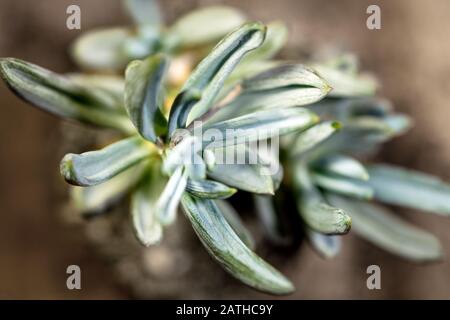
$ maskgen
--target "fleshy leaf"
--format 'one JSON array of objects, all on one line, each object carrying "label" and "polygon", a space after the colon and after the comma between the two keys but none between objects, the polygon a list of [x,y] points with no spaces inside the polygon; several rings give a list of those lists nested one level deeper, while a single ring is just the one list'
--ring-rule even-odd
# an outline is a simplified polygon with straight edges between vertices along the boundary
[{"label": "fleshy leaf", "polygon": [[186,187],[186,191],[195,196],[200,198],[215,199],[224,199],[228,198],[238,191],[234,188],[229,187],[221,183],[215,181],[209,180],[196,180],[188,179],[187,185]]},{"label": "fleshy leaf", "polygon": [[124,4],[130,15],[137,25],[153,25],[158,26],[162,25],[163,21],[163,16],[161,11],[156,0],[123,0]]},{"label": "fleshy leaf", "polygon": [[313,249],[324,258],[329,259],[334,258],[339,252],[341,248],[342,244],[342,237],[335,235],[326,235],[315,231],[306,226],[305,231],[308,240]]},{"label": "fleshy leaf", "polygon": [[374,78],[367,75],[355,75],[323,65],[316,64],[312,66],[330,85],[334,89],[330,92],[330,96],[341,97],[346,97],[369,96],[374,95],[377,89],[378,85]]},{"label": "fleshy leaf", "polygon": [[180,201],[181,197],[185,190],[187,182],[187,175],[184,167],[178,167],[170,177],[167,183],[156,204],[156,210],[158,217],[159,222],[163,225],[168,225],[174,222],[176,217],[177,208]]},{"label": "fleshy leaf", "polygon": [[91,31],[84,33],[78,38],[76,40],[71,49],[72,56],[76,63],[83,68],[91,70],[114,71],[124,69],[130,58],[125,53],[123,49],[125,43],[132,35],[132,31],[128,28],[116,28],[100,29]]},{"label": "fleshy leaf", "polygon": [[167,180],[161,173],[161,165],[152,163],[151,167],[141,181],[141,182],[137,189],[133,192],[131,200],[131,212],[134,230],[139,241],[146,246],[154,244],[161,240],[163,233],[163,229],[158,220],[157,202],[160,195],[163,191]]},{"label": "fleshy leaf", "polygon": [[280,226],[280,222],[276,211],[274,205],[272,196],[258,195],[253,195],[254,202],[257,215],[262,224],[266,236],[269,240],[275,244],[280,245],[286,245],[289,241],[288,237],[283,234]]},{"label": "fleshy leaf", "polygon": [[107,209],[118,201],[132,188],[133,188],[140,179],[147,162],[143,160],[143,162],[126,170],[114,177],[98,185],[86,187],[79,187],[75,186],[71,188],[71,196],[76,208],[86,215],[98,214]]},{"label": "fleshy leaf", "polygon": [[311,149],[318,144],[325,140],[342,127],[339,122],[331,121],[327,121],[318,124],[298,134],[292,146],[289,147],[291,155],[295,157]]},{"label": "fleshy leaf", "polygon": [[190,47],[204,45],[218,40],[228,33],[242,25],[246,21],[245,17],[241,12],[234,8],[221,5],[211,6],[192,11],[178,19],[174,24],[169,31],[174,37],[178,38],[179,44],[182,47]]},{"label": "fleshy leaf", "polygon": [[87,152],[80,154],[68,154],[61,160],[60,169],[62,175],[66,181],[72,184],[80,186],[90,186],[97,185],[108,180],[123,171],[141,161],[147,158],[156,151],[145,143],[140,137],[132,137],[112,144],[100,150]]},{"label": "fleshy leaf", "polygon": [[249,249],[254,250],[255,246],[255,242],[249,230],[245,227],[244,223],[236,210],[226,201],[220,200],[216,200],[215,202],[223,216],[239,238]]},{"label": "fleshy leaf", "polygon": [[333,207],[327,204],[318,190],[313,185],[305,165],[298,163],[295,169],[294,180],[294,187],[296,191],[296,198],[298,210],[305,223],[311,228],[318,232],[331,235],[338,234],[345,234],[351,229],[351,218],[341,209]]},{"label": "fleshy leaf", "polygon": [[[272,173],[265,163],[259,159],[258,154],[242,144],[225,148],[212,150],[215,154],[216,164],[212,170],[208,171],[208,176],[213,179],[240,190],[246,191],[259,194],[274,194],[275,188]],[[233,157],[229,164],[227,160],[230,155]]]},{"label": "fleshy leaf", "polygon": [[343,208],[352,216],[353,222],[352,231],[378,246],[392,253],[414,261],[427,261],[440,259],[442,256],[442,250],[438,240],[431,234],[403,221],[383,207],[370,203],[338,196],[336,195],[327,195],[327,197],[333,204]]},{"label": "fleshy leaf", "polygon": [[390,165],[372,165],[367,168],[369,173],[370,178],[367,183],[374,191],[375,198],[390,204],[399,205],[422,210],[429,211],[448,216],[450,215],[450,186],[438,178],[427,174]]},{"label": "fleshy leaf", "polygon": [[225,219],[217,206],[212,200],[204,199],[194,198],[185,193],[182,199],[182,204],[185,212],[198,236],[207,250],[216,261],[227,271],[232,275],[244,283],[256,289],[266,292],[279,295],[291,293],[294,289],[293,285],[279,272],[251,251],[239,238]]},{"label": "fleshy leaf", "polygon": [[103,91],[93,90],[87,86],[83,86],[79,83],[68,78],[57,74],[33,64],[18,59],[10,58],[2,58],[0,61],[0,74],[8,85],[19,97],[43,110],[66,119],[76,120],[87,124],[118,129],[131,134],[135,129],[130,127],[130,123],[126,116],[113,110],[114,98]]},{"label": "fleshy leaf", "polygon": [[157,127],[161,132],[167,123],[159,123],[159,126],[156,122],[165,119],[158,106],[162,103],[162,87],[163,77],[168,63],[166,57],[159,54],[151,56],[144,60],[140,61],[139,60],[131,62],[128,66],[125,73],[126,80],[125,89],[125,106],[133,123],[143,137],[149,141],[156,142],[157,136]]},{"label": "fleshy leaf", "polygon": [[231,119],[207,125],[204,131],[211,130],[221,134],[214,135],[214,141],[206,141],[208,146],[218,148],[246,142],[250,142],[267,139],[272,137],[286,134],[294,131],[303,130],[317,123],[319,119],[316,115],[304,108],[292,108],[288,109],[274,110],[257,112]]},{"label": "fleshy leaf", "polygon": [[314,164],[314,167],[316,170],[323,171],[329,174],[333,174],[345,177],[363,180],[369,180],[369,175],[366,169],[360,162],[353,158],[342,155],[335,154],[323,158]]},{"label": "fleshy leaf", "polygon": [[333,176],[317,173],[312,173],[312,181],[320,187],[329,191],[344,195],[350,196],[363,199],[372,199],[374,195],[374,190],[364,182],[360,180],[346,178],[344,177]]},{"label": "fleshy leaf", "polygon": [[266,36],[264,42],[261,46],[250,53],[243,59],[242,64],[252,63],[256,61],[267,60],[272,58],[283,48],[286,43],[288,37],[288,33],[287,26],[283,23],[279,21],[275,21],[267,24],[267,31]]},{"label": "fleshy leaf", "polygon": [[247,23],[235,31],[226,36],[211,52],[207,57],[203,59],[191,74],[173,104],[169,119],[169,135],[176,129],[184,127],[202,115],[210,109],[217,95],[223,86],[225,81],[243,56],[249,51],[261,45],[264,39],[265,33],[265,27],[262,23],[253,22]]}]

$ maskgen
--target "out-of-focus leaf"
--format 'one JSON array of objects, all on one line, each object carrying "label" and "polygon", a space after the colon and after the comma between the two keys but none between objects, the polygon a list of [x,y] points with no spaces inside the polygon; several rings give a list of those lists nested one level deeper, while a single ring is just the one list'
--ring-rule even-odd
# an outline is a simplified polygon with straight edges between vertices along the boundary
[{"label": "out-of-focus leaf", "polygon": [[118,201],[132,188],[133,188],[140,178],[148,162],[144,161],[143,162],[126,170],[109,180],[97,185],[88,187],[79,187],[75,186],[71,188],[71,197],[76,208],[86,215],[91,215],[98,214],[107,209]]},{"label": "out-of-focus leaf", "polygon": [[4,58],[0,60],[0,74],[11,89],[20,97],[43,110],[61,117],[93,125],[118,129],[131,134],[134,130],[130,125],[130,123],[126,116],[111,109],[114,99],[104,91],[93,90],[88,86],[84,86],[63,76],[57,74],[33,64],[18,59],[10,58]]},{"label": "out-of-focus leaf", "polygon": [[131,30],[126,28],[117,28],[100,29],[84,33],[78,38],[76,40],[71,49],[72,56],[76,63],[83,68],[91,70],[114,71],[124,69],[130,58],[125,53],[123,49],[125,41],[132,36]]},{"label": "out-of-focus leaf", "polygon": [[429,211],[448,216],[450,215],[450,186],[438,178],[427,174],[390,165],[372,165],[367,168],[370,178],[367,183],[374,191],[374,196],[381,201],[392,204]]},{"label": "out-of-focus leaf", "polygon": [[374,95],[377,89],[378,85],[374,78],[367,75],[355,75],[345,72],[323,65],[316,64],[312,66],[330,85],[334,89],[330,92],[329,96],[342,97],[369,96]]},{"label": "out-of-focus leaf", "polygon": [[160,163],[152,163],[151,167],[141,181],[141,182],[137,189],[133,192],[131,200],[131,213],[134,230],[139,241],[146,246],[149,246],[158,242],[161,240],[163,233],[163,229],[158,219],[157,202],[161,193],[162,193],[167,182],[167,178],[162,175]]},{"label": "out-of-focus leaf", "polygon": [[[130,63],[127,68],[125,74],[126,79],[125,90],[125,106],[133,123],[143,137],[149,141],[156,142],[158,131],[162,131],[166,126],[166,122],[162,123],[160,119],[165,119],[159,108],[162,103],[162,86],[163,78],[168,61],[164,55],[157,54],[141,61],[137,60]],[[156,121],[160,121],[159,125]]]},{"label": "out-of-focus leaf", "polygon": [[257,112],[231,119],[207,125],[203,131],[211,130],[220,134],[214,135],[214,141],[204,141],[208,146],[217,148],[247,142],[262,140],[300,130],[304,130],[318,122],[319,118],[313,113],[304,108],[292,108],[288,109],[274,110]]},{"label": "out-of-focus leaf", "polygon": [[220,200],[216,200],[215,202],[223,216],[239,238],[249,249],[254,250],[255,248],[255,242],[249,230],[245,227],[244,223],[240,217],[238,213],[227,201]]},{"label": "out-of-focus leaf", "polygon": [[313,165],[314,169],[324,172],[328,174],[334,174],[340,176],[357,179],[364,180],[369,180],[369,175],[366,169],[360,162],[353,158],[344,155],[332,154],[334,155],[327,156],[321,159]]},{"label": "out-of-focus leaf", "polygon": [[68,154],[61,160],[60,169],[62,175],[66,181],[72,184],[80,186],[91,186],[99,184],[106,181],[135,164],[147,158],[156,152],[146,142],[139,137],[132,137],[112,144],[100,150],[87,152],[80,154]]},{"label": "out-of-focus leaf", "polygon": [[363,181],[359,180],[336,176],[327,175],[315,172],[311,174],[313,182],[322,188],[332,192],[353,197],[364,199],[369,199],[373,198],[374,194],[374,190]]},{"label": "out-of-focus leaf", "polygon": [[266,236],[269,240],[275,244],[280,245],[286,245],[289,241],[288,237],[283,234],[280,226],[280,222],[276,211],[274,207],[273,201],[271,196],[257,195],[253,195],[254,202],[257,215],[262,224]]},{"label": "out-of-focus leaf", "polygon": [[158,217],[159,222],[163,225],[168,225],[174,222],[176,215],[178,205],[180,201],[181,197],[185,190],[187,182],[187,175],[184,167],[178,167],[175,171],[170,177],[167,183],[156,204],[156,210]]},{"label": "out-of-focus leaf", "polygon": [[341,248],[342,244],[342,240],[340,236],[334,235],[326,235],[315,231],[306,226],[305,231],[308,240],[313,249],[324,258],[329,259],[334,258],[339,252]]},{"label": "out-of-focus leaf", "polygon": [[221,183],[215,181],[209,180],[196,180],[188,179],[187,185],[186,187],[186,191],[195,196],[200,198],[217,199],[224,199],[228,198],[238,191],[234,188],[229,187]]},{"label": "out-of-focus leaf", "polygon": [[311,69],[302,65],[292,64],[287,64],[275,67],[258,74],[242,82],[242,90],[236,98],[221,107],[213,117],[215,121],[223,120],[257,111],[264,110],[296,107],[314,103],[322,99],[331,90],[326,82]]},{"label": "out-of-focus leaf", "polygon": [[294,180],[294,185],[298,210],[305,223],[311,228],[320,233],[333,235],[334,234],[345,234],[351,229],[351,218],[342,210],[338,208],[332,207],[326,203],[319,191],[313,185],[307,170],[306,165],[299,161],[295,167]]},{"label": "out-of-focus leaf", "polygon": [[[220,149],[214,149],[215,157],[217,161],[213,169],[208,172],[208,176],[227,185],[241,190],[259,194],[273,194],[275,189],[273,178],[273,174],[263,161],[262,162],[257,153],[243,145],[238,145]],[[233,157],[228,161],[230,156]]]},{"label": "out-of-focus leaf", "polygon": [[243,82],[242,86],[245,91],[262,91],[276,89],[286,87],[308,87],[320,89],[320,98],[326,95],[331,89],[326,81],[312,69],[300,64],[286,64],[268,70],[257,75]]},{"label": "out-of-focus leaf", "polygon": [[169,31],[174,37],[178,38],[179,44],[182,47],[190,47],[208,44],[218,40],[228,33],[242,25],[247,20],[241,12],[234,8],[221,5],[216,6],[211,6],[192,11],[178,19]]},{"label": "out-of-focus leaf", "polygon": [[288,37],[288,33],[287,26],[283,23],[279,21],[275,21],[267,24],[267,31],[266,36],[264,42],[261,46],[250,53],[243,59],[242,64],[252,63],[259,60],[267,60],[272,58],[283,48],[286,43]]},{"label": "out-of-focus leaf", "polygon": [[287,294],[292,292],[294,288],[290,282],[280,273],[250,250],[239,238],[225,219],[217,206],[212,200],[204,199],[194,198],[185,193],[182,199],[183,208],[193,227],[205,247],[215,260],[224,267],[225,270],[244,283],[256,289],[273,294]]},{"label": "out-of-focus leaf", "polygon": [[391,213],[385,208],[369,203],[353,199],[342,197],[335,195],[327,195],[327,197],[333,204],[343,208],[352,216],[353,222],[353,226],[352,231],[378,246],[392,253],[414,261],[428,261],[442,258],[442,250],[438,240],[431,234],[419,229],[412,225],[403,221]]},{"label": "out-of-focus leaf", "polygon": [[202,60],[192,73],[175,100],[171,109],[169,120],[169,133],[171,134],[175,129],[184,127],[202,115],[209,110],[214,102],[217,95],[223,86],[226,79],[233,70],[243,56],[249,51],[261,45],[264,39],[265,33],[265,27],[262,23],[253,22],[247,23],[235,31],[226,36],[211,52],[207,57]]},{"label": "out-of-focus leaf", "polygon": [[327,121],[318,124],[298,134],[295,138],[294,142],[289,148],[290,152],[293,157],[300,155],[305,152],[309,150],[329,137],[334,133],[341,128],[341,124],[339,122],[331,121]]},{"label": "out-of-focus leaf", "polygon": [[159,26],[163,24],[163,16],[161,11],[156,0],[123,0],[125,7],[137,25],[154,25]]}]

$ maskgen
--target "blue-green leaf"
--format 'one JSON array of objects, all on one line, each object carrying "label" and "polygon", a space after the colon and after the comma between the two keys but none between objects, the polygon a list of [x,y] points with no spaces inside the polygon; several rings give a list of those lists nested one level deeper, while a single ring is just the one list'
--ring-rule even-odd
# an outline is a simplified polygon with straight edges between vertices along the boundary
[{"label": "blue-green leaf", "polygon": [[87,124],[118,129],[131,134],[134,130],[126,116],[114,110],[115,99],[105,91],[93,90],[88,86],[84,86],[79,83],[68,78],[57,74],[33,64],[15,58],[2,58],[0,61],[0,74],[3,79],[8,85],[17,95],[38,108],[66,119],[76,120]]},{"label": "blue-green leaf", "polygon": [[320,173],[314,172],[311,176],[314,183],[320,187],[329,191],[344,195],[350,196],[363,199],[372,199],[374,195],[374,190],[363,181],[359,180],[336,176],[328,175]]},{"label": "blue-green leaf", "polygon": [[223,216],[234,231],[240,239],[249,249],[254,250],[255,248],[255,241],[249,230],[246,228],[244,223],[238,213],[233,207],[233,206],[226,201],[222,200],[216,200],[215,202]]},{"label": "blue-green leaf", "polygon": [[156,0],[123,0],[125,7],[137,25],[152,25],[159,26],[163,24],[163,16],[161,11]]},{"label": "blue-green leaf", "polygon": [[188,179],[187,185],[186,187],[186,191],[195,196],[200,198],[217,199],[225,199],[231,197],[237,190],[234,188],[229,187],[221,183],[215,181],[209,180],[196,180]]},{"label": "blue-green leaf", "polygon": [[263,195],[253,195],[254,202],[257,215],[262,224],[265,234],[268,239],[275,244],[280,245],[285,245],[289,243],[289,238],[282,232],[280,224],[280,220],[275,209],[272,196]]},{"label": "blue-green leaf", "polygon": [[98,185],[86,187],[79,187],[75,186],[71,188],[71,197],[76,208],[86,215],[98,214],[107,209],[118,201],[128,192],[133,188],[140,179],[148,163],[144,161],[122,172],[116,176]]},{"label": "blue-green leaf", "polygon": [[317,123],[319,119],[315,114],[304,108],[291,108],[289,109],[273,110],[256,112],[235,118],[207,125],[204,130],[210,130],[220,132],[220,134],[214,135],[214,141],[204,141],[208,146],[216,148],[228,146],[241,143],[268,139],[269,138],[286,134],[294,131],[303,130]]},{"label": "blue-green leaf", "polygon": [[339,252],[341,248],[342,244],[342,238],[337,235],[328,235],[317,232],[313,230],[306,226],[305,228],[305,232],[308,240],[313,249],[324,258],[329,259],[334,258]]},{"label": "blue-green leaf", "polygon": [[431,234],[403,221],[383,207],[370,203],[358,200],[343,197],[335,195],[327,195],[327,199],[335,205],[343,208],[351,215],[353,222],[352,231],[376,245],[392,253],[414,261],[427,261],[440,259],[442,256],[442,249],[437,239]]},{"label": "blue-green leaf", "polygon": [[198,236],[207,250],[216,261],[223,266],[226,271],[244,283],[256,289],[273,294],[290,294],[294,289],[293,285],[279,272],[251,251],[239,238],[227,222],[217,206],[212,200],[204,199],[194,198],[185,193],[182,199],[182,204],[185,212]]},{"label": "blue-green leaf", "polygon": [[300,155],[306,152],[322,142],[328,138],[338,130],[341,128],[341,124],[339,122],[331,121],[327,121],[318,124],[298,134],[295,138],[293,145],[289,146],[290,154],[294,157]]},{"label": "blue-green leaf", "polygon": [[333,154],[322,158],[313,165],[315,170],[323,171],[329,174],[333,174],[345,177],[363,180],[369,180],[369,175],[366,169],[360,162],[353,158],[342,155],[337,154]]},{"label": "blue-green leaf", "polygon": [[218,40],[233,30],[245,23],[245,16],[235,8],[221,5],[214,6],[210,6],[192,11],[178,19],[169,30],[173,37],[177,38],[181,47],[191,47],[208,44]]},{"label": "blue-green leaf", "polygon": [[294,187],[296,194],[297,208],[303,220],[309,227],[318,232],[331,235],[336,234],[345,234],[351,229],[351,219],[342,209],[333,207],[327,204],[318,190],[313,185],[305,165],[301,163],[298,163],[295,168],[294,181]]},{"label": "blue-green leaf", "polygon": [[171,134],[175,129],[184,127],[202,115],[209,110],[214,102],[216,97],[228,76],[246,53],[262,44],[265,34],[265,28],[263,24],[255,22],[251,22],[244,25],[235,31],[226,36],[211,52],[207,57],[203,59],[189,77],[173,104],[169,119],[169,133]]},{"label": "blue-green leaf", "polygon": [[159,108],[163,98],[162,93],[163,89],[162,86],[163,78],[167,65],[167,58],[159,54],[150,56],[146,59],[141,61],[137,60],[130,63],[127,68],[125,74],[126,79],[125,88],[125,106],[133,123],[143,137],[149,141],[156,142],[157,136],[157,126],[161,132],[167,123],[159,123],[159,127],[156,122],[164,118]]},{"label": "blue-green leaf", "polygon": [[158,217],[159,222],[163,225],[168,225],[174,222],[176,217],[177,208],[180,201],[181,197],[185,190],[187,182],[187,175],[186,171],[184,167],[178,167],[173,173],[170,177],[167,183],[156,204],[156,210]]},{"label": "blue-green leaf", "polygon": [[149,146],[139,137],[132,137],[112,144],[100,150],[87,152],[80,154],[67,154],[62,160],[60,166],[60,170],[63,177],[71,184],[82,186],[91,186],[99,184],[108,180],[130,167],[154,154],[155,150]]}]

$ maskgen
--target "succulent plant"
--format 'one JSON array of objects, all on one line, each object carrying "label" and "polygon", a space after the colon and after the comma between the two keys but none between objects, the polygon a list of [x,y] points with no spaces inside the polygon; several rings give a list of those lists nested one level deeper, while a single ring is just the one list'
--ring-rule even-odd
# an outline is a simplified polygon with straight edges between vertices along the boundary
[{"label": "succulent plant", "polygon": [[[323,256],[332,257],[339,252],[341,235],[353,228],[358,234],[393,253],[417,261],[438,259],[441,254],[439,242],[431,235],[407,224],[370,200],[432,211],[446,215],[450,214],[450,186],[427,175],[385,165],[365,165],[361,163],[385,141],[402,133],[409,127],[410,121],[406,116],[394,113],[387,102],[374,96],[378,84],[373,78],[359,73],[353,56],[340,56],[306,65],[271,59],[285,43],[286,27],[277,21],[266,26],[258,22],[244,22],[244,16],[235,9],[224,7],[205,9],[186,15],[165,31],[152,1],[126,1],[138,25],[135,31],[128,29],[107,30],[83,36],[74,46],[76,60],[87,69],[120,71],[125,68],[124,79],[108,75],[58,74],[19,59],[5,58],[0,59],[0,75],[16,94],[33,105],[63,118],[117,131],[121,139],[97,151],[66,155],[61,162],[61,175],[74,186],[72,195],[77,207],[86,214],[100,213],[126,194],[130,194],[131,220],[138,240],[147,246],[161,241],[165,227],[175,221],[179,203],[207,251],[229,273],[251,287],[273,294],[287,294],[294,290],[293,285],[278,271],[253,252],[253,240],[236,211],[224,200],[239,190],[249,192],[254,197],[256,210],[271,240],[284,244],[290,235],[282,232],[276,208],[277,197],[291,194],[297,206],[306,235],[313,247]],[[223,36],[222,40],[177,85],[167,79],[179,52],[189,49],[199,55],[199,47],[208,45]],[[280,142],[280,159],[253,146],[264,141],[273,144]],[[198,28],[218,16],[225,23],[211,28]],[[223,155],[228,154],[246,159],[243,163],[223,161]],[[217,134],[204,135],[208,130]],[[288,203],[277,201],[285,208]],[[257,161],[247,162],[252,157]]]}]

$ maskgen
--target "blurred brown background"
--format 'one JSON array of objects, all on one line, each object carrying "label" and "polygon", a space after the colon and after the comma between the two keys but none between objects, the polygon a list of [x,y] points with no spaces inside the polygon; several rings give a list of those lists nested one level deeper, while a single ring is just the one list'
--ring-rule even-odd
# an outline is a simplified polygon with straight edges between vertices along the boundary
[{"label": "blurred brown background", "polygon": [[[450,143],[448,126],[450,87],[450,44],[448,40],[450,29],[450,2],[446,0],[425,1],[415,0],[368,1],[364,0],[283,0],[273,1],[257,0],[239,1],[222,1],[243,9],[250,17],[264,21],[279,19],[286,21],[290,29],[290,43],[304,41],[315,48],[332,44],[339,45],[357,53],[361,58],[363,68],[373,70],[380,78],[383,85],[382,94],[393,100],[396,108],[413,116],[416,122],[415,128],[408,135],[388,144],[382,154],[383,160],[436,174],[450,181]],[[26,105],[13,96],[2,83],[0,89],[0,218],[0,298],[74,298],[78,299],[107,298],[129,298],[128,290],[117,285],[107,263],[98,257],[89,245],[83,233],[83,228],[62,223],[60,210],[66,184],[58,177],[58,165],[60,158],[58,120]],[[276,265],[296,283],[297,291],[293,298],[450,298],[450,219],[422,213],[408,212],[404,217],[435,233],[443,244],[448,259],[438,264],[418,266],[405,262],[366,243],[351,234],[346,237],[342,254],[332,261],[321,260],[306,246],[286,262]],[[67,30],[65,26],[66,9],[69,4],[79,4],[82,14],[82,31],[101,26],[125,25],[129,22],[121,7],[120,1],[102,0],[89,1],[49,0],[1,0],[0,5],[0,56],[15,56],[60,72],[74,71],[75,67],[68,58],[67,47],[80,32]],[[195,1],[173,0],[162,3],[168,21],[192,8],[219,1]],[[82,271],[82,291],[70,291],[66,289],[66,267],[71,264],[81,265]],[[379,264],[382,271],[382,290],[369,291],[366,287],[366,267],[371,264]],[[379,4],[382,11],[382,30],[371,31],[366,28],[366,7],[371,4]]]}]

